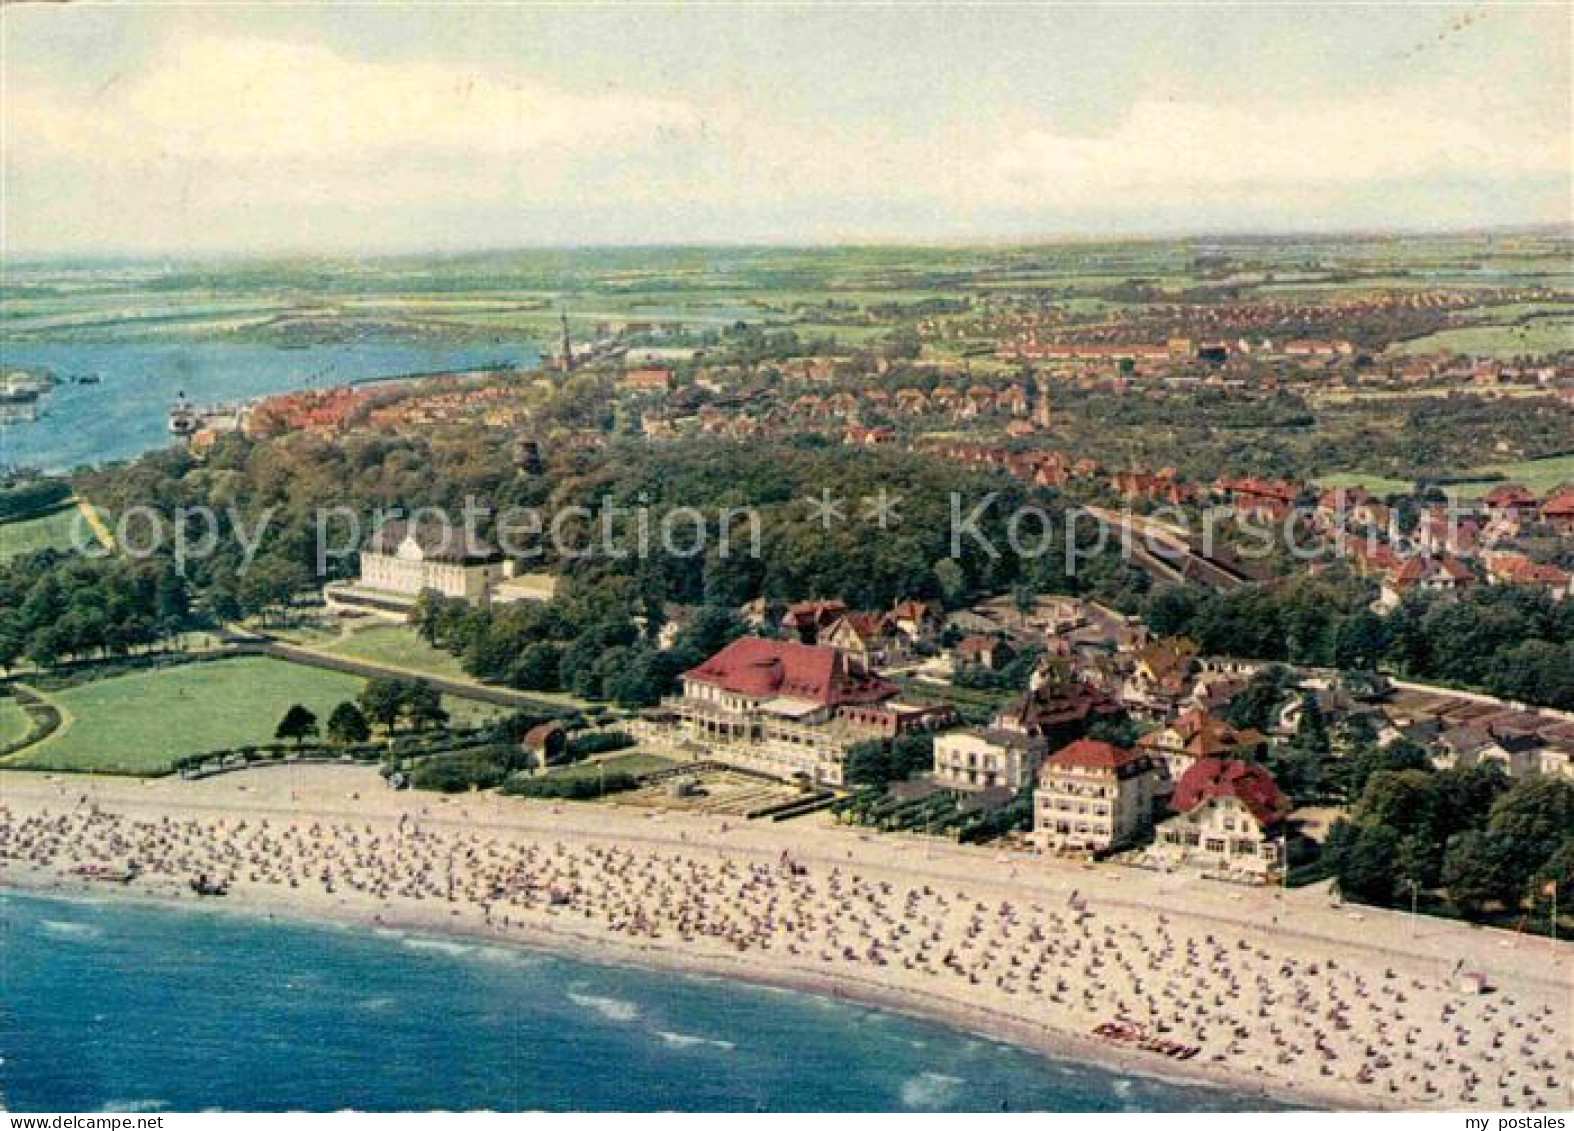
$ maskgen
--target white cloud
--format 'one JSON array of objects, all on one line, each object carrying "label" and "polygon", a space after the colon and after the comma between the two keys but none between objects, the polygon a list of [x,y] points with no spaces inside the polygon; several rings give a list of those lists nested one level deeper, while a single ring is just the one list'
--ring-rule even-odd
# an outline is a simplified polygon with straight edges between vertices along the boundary
[{"label": "white cloud", "polygon": [[372,162],[413,152],[486,158],[521,157],[548,149],[635,145],[661,135],[688,133],[700,128],[699,114],[685,102],[620,93],[576,94],[520,79],[483,75],[435,62],[396,63],[356,60],[312,44],[220,37],[177,37],[139,74],[90,101],[75,101],[47,91],[12,90],[6,113],[10,145],[19,161],[64,158],[104,166],[131,165],[155,153],[162,159],[233,168],[299,162],[339,163]]},{"label": "white cloud", "polygon": [[1571,150],[1567,133],[1551,132],[1457,89],[1416,87],[1378,97],[1334,98],[1323,101],[1267,101],[1238,105],[1148,100],[1138,102],[1117,128],[1101,137],[1064,136],[1043,128],[1023,130],[1009,139],[999,139],[991,164],[1001,183],[1003,199],[1032,199],[1063,206],[1091,204],[1117,194],[1132,202],[1270,195],[1432,180],[1554,177],[1568,174]]},{"label": "white cloud", "polygon": [[[896,130],[878,115],[853,112],[797,117],[762,91],[716,104],[619,88],[573,89],[505,68],[478,72],[456,61],[372,61],[311,43],[231,35],[172,35],[144,64],[89,94],[31,76],[11,76],[4,108],[8,238],[12,247],[159,250],[433,246],[477,243],[848,237],[962,238],[1097,228],[1239,224],[1429,223],[1437,225],[1547,220],[1549,185],[1567,185],[1571,160],[1566,107],[1463,84],[1407,86],[1384,93],[1183,101],[1140,97],[1114,125],[1098,134],[1071,133],[1046,110],[981,105],[968,115],[941,112],[952,96],[939,89],[934,127]],[[958,99],[967,83],[951,78]]]}]

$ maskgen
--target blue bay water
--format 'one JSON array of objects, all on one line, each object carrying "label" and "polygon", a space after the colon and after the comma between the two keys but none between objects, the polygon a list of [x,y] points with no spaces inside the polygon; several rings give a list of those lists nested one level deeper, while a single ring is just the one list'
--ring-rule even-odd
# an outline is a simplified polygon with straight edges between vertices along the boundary
[{"label": "blue bay water", "polygon": [[545,952],[345,928],[275,922],[223,910],[45,898],[12,893],[0,897],[0,1095],[12,1110],[405,1109],[598,1110],[1236,1110],[1263,1106],[1250,1097],[1147,1079],[1054,1059],[928,1023],[828,999],[719,981],[581,962]]},{"label": "blue bay water", "polygon": [[540,358],[536,347],[525,342],[461,348],[402,343],[357,343],[288,349],[256,344],[206,343],[5,343],[0,346],[0,369],[46,369],[62,379],[99,374],[99,384],[62,383],[40,400],[37,421],[0,424],[0,467],[10,465],[58,471],[130,457],[168,444],[167,417],[169,407],[181,392],[198,405],[229,403],[276,392],[341,385],[363,378],[462,368],[497,362],[534,366]]}]

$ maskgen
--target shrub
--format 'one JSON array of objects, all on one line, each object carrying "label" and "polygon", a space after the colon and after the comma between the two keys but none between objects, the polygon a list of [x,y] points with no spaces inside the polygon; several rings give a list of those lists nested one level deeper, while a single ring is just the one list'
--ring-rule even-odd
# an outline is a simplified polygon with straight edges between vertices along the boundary
[{"label": "shrub", "polygon": [[507,780],[502,791],[508,795],[550,799],[582,800],[636,788],[638,781],[634,775],[624,772],[614,772],[603,775],[561,775],[532,776],[517,774]]},{"label": "shrub", "polygon": [[578,760],[591,755],[624,749],[635,744],[635,739],[624,731],[599,731],[577,735],[569,741],[567,749],[571,759]]}]

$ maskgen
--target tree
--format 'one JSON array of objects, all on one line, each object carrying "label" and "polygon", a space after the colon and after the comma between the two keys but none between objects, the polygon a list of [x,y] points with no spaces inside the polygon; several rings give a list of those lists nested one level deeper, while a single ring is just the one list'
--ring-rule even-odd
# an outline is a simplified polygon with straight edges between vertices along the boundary
[{"label": "tree", "polygon": [[316,736],[319,732],[317,716],[305,706],[297,703],[288,708],[275,730],[275,738],[281,740],[292,739],[298,747],[305,738]]},{"label": "tree", "polygon": [[421,731],[432,725],[441,726],[449,720],[449,713],[441,706],[441,694],[427,682],[418,680],[403,685],[400,703],[400,716],[407,720],[416,731]]},{"label": "tree", "polygon": [[1363,610],[1343,621],[1335,631],[1334,656],[1336,665],[1345,669],[1374,669],[1391,643],[1389,631],[1382,618],[1368,610]]},{"label": "tree", "polygon": [[1192,631],[1192,621],[1197,609],[1192,589],[1178,585],[1165,585],[1157,588],[1150,594],[1145,611],[1145,619],[1152,633],[1158,637],[1182,636]]},{"label": "tree", "polygon": [[1392,829],[1382,826],[1362,826],[1339,819],[1330,829],[1324,851],[1326,860],[1343,896],[1384,906],[1391,903],[1396,889],[1394,864],[1400,848],[1400,835]]},{"label": "tree", "polygon": [[1306,691],[1301,698],[1301,712],[1293,744],[1301,751],[1309,755],[1324,757],[1330,753],[1330,741],[1325,718],[1315,694]]},{"label": "tree", "polygon": [[1226,720],[1233,726],[1244,729],[1249,728],[1266,731],[1273,725],[1276,709],[1285,696],[1290,680],[1289,670],[1280,665],[1271,665],[1256,673],[1245,688],[1231,700],[1225,711]]},{"label": "tree", "polygon": [[894,774],[890,752],[882,740],[869,740],[856,743],[849,747],[844,759],[844,778],[850,785],[884,785],[893,780]]},{"label": "tree", "polygon": [[403,681],[382,677],[369,679],[358,697],[358,705],[366,719],[391,733],[399,720],[404,703],[405,693]]},{"label": "tree", "polygon": [[1454,836],[1448,843],[1441,871],[1441,880],[1452,903],[1467,917],[1478,918],[1487,904],[1502,893],[1503,881],[1500,863],[1489,837],[1477,830],[1470,830]]},{"label": "tree", "polygon": [[933,574],[940,588],[943,599],[948,608],[953,608],[959,605],[966,590],[966,575],[961,565],[955,559],[948,558],[938,561],[933,568]]},{"label": "tree", "polygon": [[508,682],[514,687],[527,690],[554,691],[560,688],[559,670],[562,656],[561,649],[549,642],[541,642],[529,646],[519,653],[509,672]]},{"label": "tree", "polygon": [[336,745],[352,745],[368,741],[371,735],[370,725],[365,715],[352,701],[342,701],[334,708],[329,717],[326,728],[326,733],[330,742]]},{"label": "tree", "polygon": [[1011,594],[1012,605],[1018,616],[1019,624],[1026,624],[1027,619],[1037,608],[1038,596],[1032,585],[1025,583],[1021,583],[1012,587]]},{"label": "tree", "polygon": [[685,662],[691,666],[709,658],[734,640],[746,634],[749,627],[733,609],[717,605],[708,605],[698,609],[677,634],[673,651],[684,654]]}]

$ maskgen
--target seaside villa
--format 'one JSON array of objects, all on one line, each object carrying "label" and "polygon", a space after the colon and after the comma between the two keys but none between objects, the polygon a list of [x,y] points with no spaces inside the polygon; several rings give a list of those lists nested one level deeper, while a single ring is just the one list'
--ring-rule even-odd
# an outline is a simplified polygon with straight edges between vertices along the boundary
[{"label": "seaside villa", "polygon": [[475,604],[503,603],[520,600],[549,600],[555,591],[555,578],[547,574],[515,574],[514,565],[494,546],[475,535],[473,531],[437,523],[417,523],[395,520],[384,523],[360,550],[359,580],[331,582],[324,589],[324,599],[330,608],[406,617],[423,590]]},{"label": "seaside villa", "polygon": [[952,708],[911,706],[894,701],[899,688],[864,668],[856,658],[829,647],[743,636],[681,677],[682,691],[648,712],[634,730],[644,739],[681,752],[684,748],[711,759],[777,777],[841,785],[846,752],[854,743],[936,728],[954,720]]},{"label": "seaside villa", "polygon": [[1124,845],[1151,824],[1160,773],[1153,759],[1147,754],[1084,737],[1049,756],[1041,767],[1034,795],[1034,838],[1044,847],[1054,851],[1079,854],[1094,854]]},{"label": "seaside villa", "polygon": [[1177,814],[1159,826],[1151,855],[1159,861],[1216,873],[1266,881],[1283,867],[1282,842],[1291,805],[1267,770],[1258,764],[1229,759],[1204,757],[1193,764],[1178,780],[1171,805]]},{"label": "seaside villa", "polygon": [[1045,745],[1042,740],[1021,732],[996,726],[952,731],[936,736],[934,754],[934,779],[938,784],[951,788],[969,790],[1004,788],[1016,791],[1032,782],[1042,761]]}]

